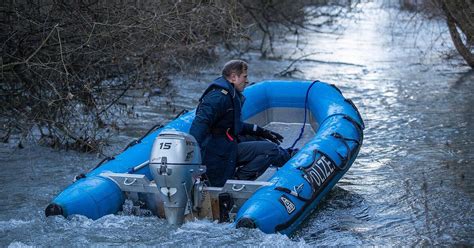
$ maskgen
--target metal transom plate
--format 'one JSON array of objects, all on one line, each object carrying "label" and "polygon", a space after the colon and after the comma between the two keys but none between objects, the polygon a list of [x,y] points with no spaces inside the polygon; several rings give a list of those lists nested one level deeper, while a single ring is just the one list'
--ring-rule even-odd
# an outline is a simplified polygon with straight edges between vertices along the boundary
[{"label": "metal transom plate", "polygon": [[134,192],[153,193],[158,194],[159,192],[158,188],[157,188],[155,183],[148,180],[148,179],[145,175],[139,174],[115,173],[105,172],[100,174],[101,176],[106,177],[112,180],[119,186],[122,191],[129,192]]},{"label": "metal transom plate", "polygon": [[231,193],[233,198],[238,199],[247,199],[261,187],[266,186],[272,185],[272,183],[263,181],[258,181],[238,180],[227,180],[226,184],[222,187],[207,187],[204,189],[211,194],[217,194],[225,192]]}]

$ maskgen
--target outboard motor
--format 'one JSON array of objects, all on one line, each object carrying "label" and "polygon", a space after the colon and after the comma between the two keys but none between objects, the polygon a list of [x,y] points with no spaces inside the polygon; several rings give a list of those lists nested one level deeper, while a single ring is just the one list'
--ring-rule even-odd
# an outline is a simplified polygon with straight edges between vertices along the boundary
[{"label": "outboard motor", "polygon": [[196,181],[207,169],[201,163],[201,152],[198,144],[193,136],[183,132],[170,130],[161,132],[154,142],[151,153],[149,167],[158,188],[161,194],[160,195],[164,203],[165,216],[169,224],[178,225],[183,224],[186,207],[192,212],[192,203],[191,199],[193,186]]}]

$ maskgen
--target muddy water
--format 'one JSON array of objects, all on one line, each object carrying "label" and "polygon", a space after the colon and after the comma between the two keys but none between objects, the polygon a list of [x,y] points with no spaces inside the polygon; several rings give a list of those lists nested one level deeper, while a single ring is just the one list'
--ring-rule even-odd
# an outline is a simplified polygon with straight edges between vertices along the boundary
[{"label": "muddy water", "polygon": [[[345,28],[333,33],[305,32],[298,42],[292,35],[276,45],[276,51],[284,58],[277,60],[260,60],[257,55],[251,54],[246,57],[252,66],[250,72],[252,81],[278,78],[273,75],[285,68],[292,62],[288,58],[307,57],[292,65],[301,71],[293,74],[297,79],[319,80],[336,84],[358,106],[366,124],[364,144],[355,163],[316,211],[291,238],[279,234],[267,235],[255,230],[234,229],[229,225],[203,221],[190,222],[178,228],[169,227],[164,221],[153,217],[113,215],[94,221],[78,216],[68,220],[59,217],[45,218],[43,212],[49,201],[71,182],[73,176],[90,168],[101,159],[95,156],[68,151],[56,151],[32,145],[20,150],[12,144],[2,144],[0,148],[0,160],[3,170],[0,176],[0,246],[86,246],[105,245],[150,246],[154,245],[171,246],[230,246],[251,245],[278,246],[351,245],[361,246],[408,245],[474,245],[473,205],[474,191],[473,175],[474,143],[474,73],[458,59],[447,61],[442,58],[452,47],[444,23],[436,20],[426,21],[422,25],[409,14],[375,4],[360,4],[358,11],[349,18],[341,18],[338,23]],[[139,99],[143,104],[137,108],[138,117],[127,117],[127,127],[116,136],[108,152],[113,154],[126,144],[129,139],[137,137],[157,122],[166,122],[182,109],[192,109],[209,80],[214,79],[219,63],[192,75],[177,75],[172,78],[172,87],[159,95]],[[281,129],[288,142],[296,135]],[[431,38],[437,38],[441,30],[442,34],[437,43],[430,42]],[[297,42],[300,49],[293,48]]]}]

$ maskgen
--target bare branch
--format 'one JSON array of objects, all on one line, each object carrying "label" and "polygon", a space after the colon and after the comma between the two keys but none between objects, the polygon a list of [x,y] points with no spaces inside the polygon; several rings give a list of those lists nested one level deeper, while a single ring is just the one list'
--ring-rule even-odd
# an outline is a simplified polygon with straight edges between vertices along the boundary
[{"label": "bare branch", "polygon": [[7,68],[12,67],[18,65],[25,64],[29,62],[43,47],[49,39],[55,30],[57,28],[58,24],[56,24],[45,39],[43,41],[40,45],[28,58],[23,61],[6,64],[2,64],[2,65],[0,68],[2,71],[6,69]]}]

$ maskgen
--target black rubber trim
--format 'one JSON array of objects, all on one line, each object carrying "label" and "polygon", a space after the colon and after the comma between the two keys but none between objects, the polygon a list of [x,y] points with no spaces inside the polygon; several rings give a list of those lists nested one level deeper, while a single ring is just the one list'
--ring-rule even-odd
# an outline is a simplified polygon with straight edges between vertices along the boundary
[{"label": "black rubber trim", "polygon": [[350,116],[346,114],[338,113],[330,115],[319,125],[321,126],[329,119],[335,116],[341,116],[345,119],[352,123],[359,133],[359,135],[362,139],[363,137],[363,128],[360,123],[359,123]]},{"label": "black rubber trim", "polygon": [[343,139],[347,141],[351,141],[357,144],[358,145],[360,145],[360,141],[355,139],[349,138],[347,138],[341,135],[340,133],[335,132],[331,135],[334,136],[336,138],[338,138]]},{"label": "black rubber trim", "polygon": [[124,151],[128,149],[128,148],[133,146],[141,142],[141,140],[134,140],[128,144],[123,150]]},{"label": "black rubber trim", "polygon": [[334,84],[328,84],[337,90],[341,95],[343,95],[341,90]]},{"label": "black rubber trim", "polygon": [[115,157],[107,157],[105,158],[98,163],[92,170],[94,170],[98,168],[103,164],[106,162],[110,161],[115,159]]},{"label": "black rubber trim", "polygon": [[189,112],[187,109],[184,109],[182,110],[175,116],[173,120],[174,120],[185,114]]},{"label": "black rubber trim", "polygon": [[45,216],[47,217],[52,216],[63,215],[64,213],[63,208],[59,205],[55,203],[50,203],[45,209]]},{"label": "black rubber trim", "polygon": [[[341,155],[340,153],[336,151],[336,152],[339,156],[341,158],[341,162],[345,165],[339,170],[345,170],[348,165],[348,163],[350,160],[352,155],[351,150],[348,143],[347,142],[346,138],[345,138],[340,134],[336,132],[335,132],[331,135],[337,139],[341,140],[341,141],[344,145],[346,148],[347,152],[346,156]],[[357,143],[359,143],[358,140]]]},{"label": "black rubber trim", "polygon": [[314,150],[313,156],[313,160],[312,161],[309,165],[303,166],[298,167],[298,169],[305,169],[309,167],[313,164],[316,159],[316,156],[319,152],[319,154],[323,155],[329,159],[331,163],[332,163],[337,167],[338,167],[337,165],[332,158],[325,153],[319,150]]},{"label": "black rubber trim", "polygon": [[361,121],[361,127],[363,131],[365,129],[365,125],[361,115],[358,109],[355,105],[351,99],[345,99],[345,102],[349,103],[354,109],[358,115],[358,116]]},{"label": "black rubber trim", "polygon": [[276,187],[275,190],[283,192],[288,194],[304,202],[306,202],[310,200],[309,198],[305,198],[301,196],[297,193],[297,195],[292,194],[292,191],[290,189],[282,187]]},{"label": "black rubber trim", "polygon": [[343,115],[343,118],[352,123],[356,128],[359,133],[359,137],[360,136],[362,140],[363,138],[363,127],[355,120],[350,116],[348,115]]},{"label": "black rubber trim", "polygon": [[346,119],[352,122],[357,129],[360,129],[358,130],[361,134],[362,132],[362,125],[355,120],[353,118],[346,114],[342,113],[337,113],[330,115],[326,117],[322,123],[320,123],[320,127],[321,126],[329,119],[335,116],[341,116]]},{"label": "black rubber trim", "polygon": [[86,175],[84,173],[80,173],[80,174],[75,176],[73,181],[75,182],[81,179],[86,178]]}]

